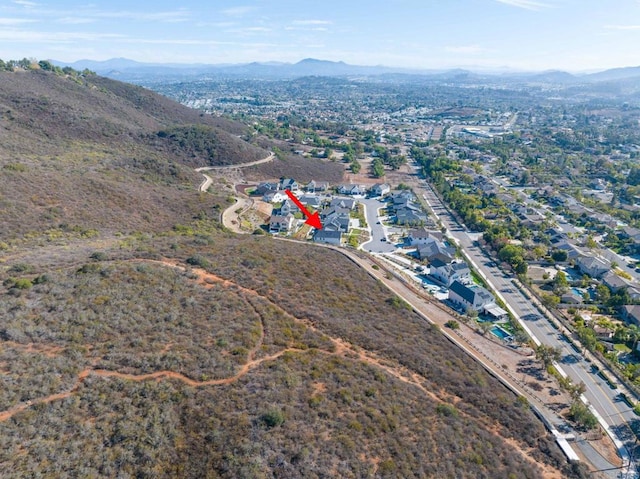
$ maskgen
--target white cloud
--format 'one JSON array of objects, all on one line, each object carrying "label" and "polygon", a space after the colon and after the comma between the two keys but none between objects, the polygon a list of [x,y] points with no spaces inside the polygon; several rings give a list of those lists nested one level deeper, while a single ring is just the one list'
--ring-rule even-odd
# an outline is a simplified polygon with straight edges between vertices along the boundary
[{"label": "white cloud", "polygon": [[72,43],[80,41],[86,42],[91,41],[97,41],[106,40],[113,41],[123,38],[123,35],[104,33],[100,34],[91,32],[44,32],[24,30],[8,29],[6,30],[0,30],[0,41],[10,43],[27,43],[36,42],[59,43]]},{"label": "white cloud", "polygon": [[255,9],[255,7],[249,6],[237,6],[239,7],[234,7],[222,10],[221,12],[223,15],[235,17],[240,17],[245,15],[249,13]]},{"label": "white cloud", "polygon": [[188,21],[190,14],[187,10],[180,9],[175,11],[153,12],[149,13],[129,11],[116,11],[112,12],[104,11],[90,12],[92,11],[82,12],[83,15],[90,18],[107,18],[126,19],[144,21],[158,21],[171,23]]},{"label": "white cloud", "polygon": [[329,29],[324,27],[311,27],[313,28],[297,27],[289,26],[284,28],[285,31],[292,31],[313,32],[325,32],[329,31]]},{"label": "white cloud", "polygon": [[37,21],[32,19],[14,18],[0,17],[0,25],[4,26],[21,25],[19,24],[33,23]]},{"label": "white cloud", "polygon": [[85,17],[64,17],[56,20],[57,23],[65,24],[70,25],[75,25],[93,23],[97,20],[94,19]]},{"label": "white cloud", "polygon": [[30,8],[38,6],[38,3],[32,1],[24,0],[13,0],[13,3],[29,8]]},{"label": "white cloud", "polygon": [[296,20],[292,22],[295,25],[331,25],[332,23],[331,21],[321,20]]},{"label": "white cloud", "polygon": [[640,25],[605,25],[604,28],[607,29],[612,30],[629,31],[636,30],[640,30]]},{"label": "white cloud", "polygon": [[466,45],[462,46],[448,46],[444,48],[448,52],[459,54],[477,54],[485,52],[485,49],[477,45]]},{"label": "white cloud", "polygon": [[495,0],[504,4],[529,10],[539,10],[550,7],[550,5],[545,3],[540,2],[533,0]]}]

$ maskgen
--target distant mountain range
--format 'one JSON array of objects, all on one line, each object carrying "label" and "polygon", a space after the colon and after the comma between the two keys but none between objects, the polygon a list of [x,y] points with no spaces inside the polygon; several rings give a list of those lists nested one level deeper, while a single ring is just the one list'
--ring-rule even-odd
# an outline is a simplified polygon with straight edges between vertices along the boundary
[{"label": "distant mountain range", "polygon": [[531,83],[541,83],[568,84],[617,81],[640,77],[640,66],[611,69],[591,74],[573,74],[562,71],[526,72],[514,72],[510,71],[490,72],[468,69],[456,69],[426,70],[377,66],[361,66],[338,62],[308,58],[295,63],[265,62],[257,62],[242,64],[190,64],[168,63],[144,63],[124,58],[115,58],[104,61],[82,60],[72,63],[53,61],[57,66],[70,66],[79,70],[88,69],[108,77],[126,80],[132,80],[153,77],[189,78],[213,75],[220,76],[259,78],[294,78],[308,76],[348,77],[359,76],[404,75],[416,75],[442,81],[449,80],[467,82],[492,80],[509,82],[520,81]]}]

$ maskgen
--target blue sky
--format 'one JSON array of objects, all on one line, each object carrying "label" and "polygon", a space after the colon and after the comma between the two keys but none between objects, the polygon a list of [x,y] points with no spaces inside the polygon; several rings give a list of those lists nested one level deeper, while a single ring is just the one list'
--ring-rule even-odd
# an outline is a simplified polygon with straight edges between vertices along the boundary
[{"label": "blue sky", "polygon": [[104,60],[118,56],[145,62],[214,63],[239,63],[255,61],[276,61],[295,62],[308,57],[365,65],[381,65],[421,68],[474,67],[491,69],[506,68],[522,70],[564,69],[570,71],[589,71],[615,67],[640,65],[640,0],[312,0],[251,0],[236,2],[224,0],[142,1],[120,0],[86,2],[67,0],[0,0],[0,59],[17,59],[25,57],[71,61],[81,59]]}]

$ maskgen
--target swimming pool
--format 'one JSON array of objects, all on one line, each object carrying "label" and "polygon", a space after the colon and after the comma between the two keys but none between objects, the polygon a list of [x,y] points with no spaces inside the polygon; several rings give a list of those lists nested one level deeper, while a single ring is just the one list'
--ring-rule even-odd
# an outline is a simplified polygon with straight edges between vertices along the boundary
[{"label": "swimming pool", "polygon": [[495,326],[491,328],[490,332],[497,337],[503,340],[507,341],[512,339],[512,337],[510,333],[504,329],[498,326]]}]

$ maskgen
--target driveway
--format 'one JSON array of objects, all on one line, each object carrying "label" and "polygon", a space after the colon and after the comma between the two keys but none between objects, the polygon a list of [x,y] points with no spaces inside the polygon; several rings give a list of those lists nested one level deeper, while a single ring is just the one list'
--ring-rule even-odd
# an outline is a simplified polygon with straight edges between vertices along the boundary
[{"label": "driveway", "polygon": [[380,220],[378,214],[378,210],[384,207],[386,203],[374,198],[362,199],[359,201],[364,205],[366,218],[371,236],[371,240],[361,246],[363,250],[374,253],[387,253],[395,251],[397,248],[394,244],[387,242],[387,229]]}]

